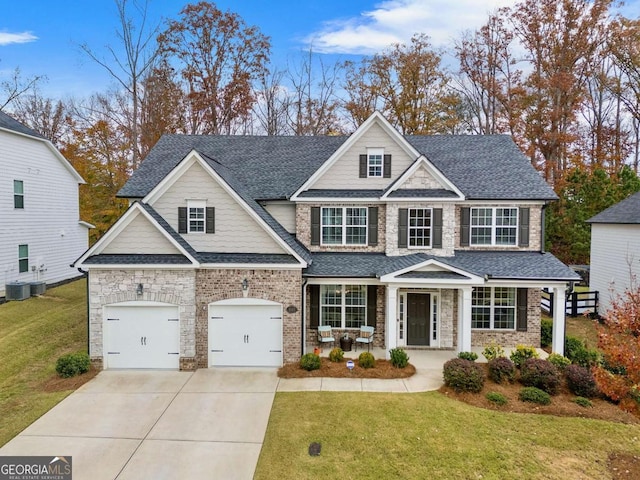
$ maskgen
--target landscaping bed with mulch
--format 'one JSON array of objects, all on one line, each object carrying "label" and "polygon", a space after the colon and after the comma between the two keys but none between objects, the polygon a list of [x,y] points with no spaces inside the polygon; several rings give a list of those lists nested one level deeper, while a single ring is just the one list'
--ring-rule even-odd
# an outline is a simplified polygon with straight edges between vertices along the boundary
[{"label": "landscaping bed with mulch", "polygon": [[55,392],[71,390],[75,390],[95,377],[100,371],[96,369],[92,366],[88,372],[67,378],[62,378],[56,374],[53,375],[42,383],[41,390],[45,392]]},{"label": "landscaping bed with mulch", "polygon": [[332,362],[324,356],[321,360],[321,365],[320,369],[309,371],[302,369],[298,362],[290,363],[286,364],[278,370],[278,376],[282,378],[301,378],[320,377],[343,378],[364,378],[387,379],[407,378],[413,376],[416,371],[414,366],[409,364],[404,368],[398,368],[393,366],[389,361],[377,358],[375,367],[366,369],[359,366],[357,359],[354,362],[354,367],[351,372],[346,366],[346,360],[339,362]]}]

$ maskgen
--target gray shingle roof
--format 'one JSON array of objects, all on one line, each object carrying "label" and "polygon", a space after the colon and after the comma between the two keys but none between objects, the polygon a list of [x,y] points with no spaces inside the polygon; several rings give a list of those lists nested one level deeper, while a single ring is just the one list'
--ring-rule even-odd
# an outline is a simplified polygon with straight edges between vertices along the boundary
[{"label": "gray shingle roof", "polygon": [[[446,265],[483,277],[494,279],[567,281],[576,281],[581,278],[572,270],[561,262],[550,253],[489,251],[456,251],[454,257],[441,257],[420,253],[404,256],[388,257],[381,253],[313,253],[313,264],[304,271],[303,275],[310,277],[355,277],[374,278],[414,266],[431,259],[436,260]],[[413,278],[427,278],[413,275]],[[426,272],[415,272],[421,274]]]},{"label": "gray shingle roof", "polygon": [[618,203],[610,207],[591,218],[586,222],[593,223],[631,224],[640,224],[640,191],[630,196]]},{"label": "gray shingle roof", "polygon": [[278,254],[224,253],[215,253],[199,252],[197,256],[198,260],[202,263],[231,264],[247,263],[258,264],[295,264],[299,262],[292,256],[284,254]]},{"label": "gray shingle roof", "polygon": [[88,257],[83,263],[93,265],[128,265],[132,264],[141,265],[152,265],[191,264],[191,261],[183,255],[177,254],[101,254]]},{"label": "gray shingle roof", "polygon": [[377,199],[383,194],[383,190],[350,190],[338,189],[334,190],[326,189],[311,189],[303,192],[298,196],[308,198],[352,198],[356,199],[365,198],[372,198]]},{"label": "gray shingle roof", "polygon": [[16,132],[31,136],[44,139],[45,138],[41,134],[19,122],[10,116],[5,113],[0,111],[0,128],[11,130]]},{"label": "gray shingle roof", "polygon": [[449,190],[443,189],[399,189],[392,192],[387,196],[390,198],[455,198],[459,196],[456,193]]},{"label": "gray shingle roof", "polygon": [[196,258],[197,254],[190,244],[168,224],[164,218],[149,205],[139,201],[139,205],[152,216],[167,233],[183,248],[193,257]]},{"label": "gray shingle roof", "polygon": [[[216,136],[164,135],[118,194],[122,197],[139,198],[146,196],[192,149],[228,168],[250,197],[257,200],[280,199],[288,198],[349,138],[342,136]],[[438,135],[434,136],[406,136],[407,140],[464,193],[467,198],[485,200],[497,199],[514,200],[553,200],[557,197],[508,135]]]}]

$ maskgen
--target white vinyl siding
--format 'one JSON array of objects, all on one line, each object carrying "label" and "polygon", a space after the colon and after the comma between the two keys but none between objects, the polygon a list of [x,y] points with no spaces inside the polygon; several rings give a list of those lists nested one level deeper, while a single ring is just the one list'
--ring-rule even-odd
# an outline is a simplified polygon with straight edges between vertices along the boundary
[{"label": "white vinyl siding", "polygon": [[296,205],[292,202],[268,202],[264,204],[264,206],[268,213],[286,229],[289,233],[296,234]]},{"label": "white vinyl siding", "polygon": [[474,287],[472,295],[472,329],[490,329],[511,330],[515,329],[516,315],[516,289],[504,287]]},{"label": "white vinyl siding", "polygon": [[[88,248],[88,229],[80,224],[78,180],[61,160],[55,155],[54,150],[41,140],[0,130],[0,155],[3,171],[0,177],[0,191],[5,193],[0,198],[0,214],[2,235],[0,233],[0,271],[4,273],[0,286],[0,296],[4,295],[5,284],[13,281],[30,282],[39,279],[48,283],[52,283],[80,276],[80,272],[69,266]],[[29,244],[29,271],[20,273],[17,257],[18,245]],[[14,180],[22,182],[25,208],[15,208],[16,187]],[[32,264],[43,268],[38,277],[31,269]]]},{"label": "white vinyl siding", "polygon": [[196,198],[206,201],[206,205],[215,207],[215,235],[189,234],[184,234],[184,238],[189,242],[196,251],[228,253],[268,253],[283,254],[285,250],[236,201],[233,197],[198,164],[194,164],[159,198],[152,205],[163,218],[177,231],[178,227],[178,207],[187,205],[187,200]]},{"label": "white vinyl siding", "polygon": [[104,249],[101,253],[110,254],[177,254],[181,252],[153,225],[142,214],[138,214]]}]

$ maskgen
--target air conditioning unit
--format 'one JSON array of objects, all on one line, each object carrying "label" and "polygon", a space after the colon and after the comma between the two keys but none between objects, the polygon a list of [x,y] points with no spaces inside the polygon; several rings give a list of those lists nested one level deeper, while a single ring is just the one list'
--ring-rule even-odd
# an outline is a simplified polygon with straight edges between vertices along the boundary
[{"label": "air conditioning unit", "polygon": [[19,282],[13,282],[5,285],[5,296],[7,301],[14,300],[25,300],[31,296],[31,288],[29,283]]},{"label": "air conditioning unit", "polygon": [[40,282],[32,282],[30,285],[30,292],[31,296],[38,296],[43,295],[46,291],[46,282],[42,281],[38,281]]}]

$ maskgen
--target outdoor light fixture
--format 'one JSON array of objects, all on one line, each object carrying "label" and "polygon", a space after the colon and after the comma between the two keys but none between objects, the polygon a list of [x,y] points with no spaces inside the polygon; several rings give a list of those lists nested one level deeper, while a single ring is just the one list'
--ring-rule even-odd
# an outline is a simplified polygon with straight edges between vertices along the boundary
[{"label": "outdoor light fixture", "polygon": [[248,289],[248,280],[245,278],[242,282],[242,290],[246,292]]},{"label": "outdoor light fixture", "polygon": [[137,295],[139,295],[139,296],[143,294],[143,284],[141,283],[139,283],[136,290]]}]

